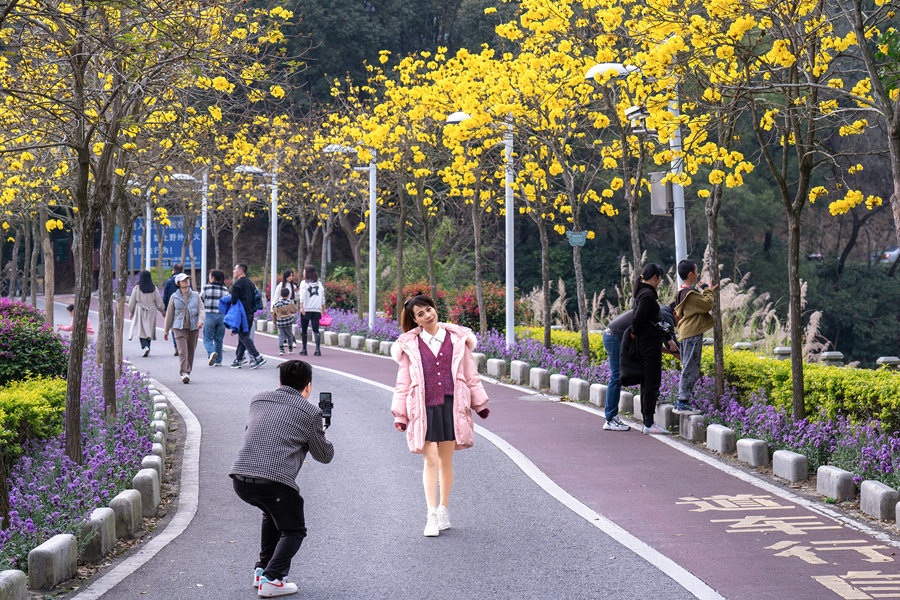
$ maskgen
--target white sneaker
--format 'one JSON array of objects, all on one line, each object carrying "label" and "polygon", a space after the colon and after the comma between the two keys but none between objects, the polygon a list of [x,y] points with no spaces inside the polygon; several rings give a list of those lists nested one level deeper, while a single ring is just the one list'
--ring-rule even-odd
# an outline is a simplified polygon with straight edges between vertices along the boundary
[{"label": "white sneaker", "polygon": [[604,430],[615,431],[629,431],[630,427],[619,420],[618,417],[614,417],[611,419],[607,420],[603,427]]},{"label": "white sneaker", "polygon": [[263,597],[273,597],[293,594],[298,592],[298,587],[293,583],[284,582],[283,580],[268,580],[265,576],[261,576],[258,592],[258,596]]},{"label": "white sneaker", "polygon": [[642,431],[644,434],[657,435],[670,435],[670,432],[660,427],[655,423],[650,427],[642,426]]},{"label": "white sneaker", "polygon": [[190,378],[189,374],[185,373],[181,375],[181,378],[184,384],[186,384],[190,383]]},{"label": "white sneaker", "polygon": [[147,357],[148,356],[150,352],[150,348],[149,347],[145,347],[143,350],[142,355],[143,357]]},{"label": "white sneaker", "polygon": [[262,580],[264,570],[258,567],[254,569],[253,582],[252,587],[258,590],[260,583],[261,578]]},{"label": "white sneaker", "polygon": [[427,516],[427,521],[423,535],[426,537],[435,537],[439,536],[439,532],[437,510],[433,508],[429,508]]},{"label": "white sneaker", "polygon": [[438,530],[443,531],[451,528],[449,513],[449,509],[442,505],[438,507],[436,512],[437,516],[437,520]]},{"label": "white sneaker", "polygon": [[218,357],[218,353],[216,352],[212,352],[209,357],[208,364],[210,366],[214,366],[216,361]]}]

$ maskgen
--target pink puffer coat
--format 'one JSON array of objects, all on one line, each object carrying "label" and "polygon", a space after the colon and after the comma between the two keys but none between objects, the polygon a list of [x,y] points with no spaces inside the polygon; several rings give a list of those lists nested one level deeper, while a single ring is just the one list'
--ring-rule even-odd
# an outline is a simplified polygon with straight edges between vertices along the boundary
[{"label": "pink puffer coat", "polygon": [[[423,453],[427,424],[423,368],[417,338],[422,329],[418,327],[400,336],[391,348],[391,356],[400,365],[391,408],[396,423],[407,424],[407,441],[412,453]],[[485,408],[488,398],[480,379],[472,354],[477,342],[474,334],[467,328],[453,324],[438,323],[448,333],[453,347],[452,372],[455,383],[454,390],[454,427],[457,450],[474,446],[474,428],[471,411],[477,412]]]}]

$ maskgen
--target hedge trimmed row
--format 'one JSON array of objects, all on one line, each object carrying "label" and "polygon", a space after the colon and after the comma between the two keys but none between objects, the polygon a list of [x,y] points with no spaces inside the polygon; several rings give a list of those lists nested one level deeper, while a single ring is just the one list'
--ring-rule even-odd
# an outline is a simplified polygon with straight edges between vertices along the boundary
[{"label": "hedge trimmed row", "polygon": [[[811,363],[804,363],[804,399],[806,416],[811,419],[819,419],[822,409],[833,419],[839,411],[857,421],[877,418],[890,427],[900,427],[900,372],[883,369],[875,370],[843,368]],[[724,348],[724,364],[726,384],[734,386],[742,398],[761,390],[767,395],[771,404],[790,414],[793,401],[791,362],[757,355],[751,352]],[[581,335],[577,332],[555,330],[550,333],[552,344],[581,349]],[[607,360],[601,333],[591,333],[589,337],[591,361],[599,365]],[[709,375],[713,372],[713,347],[704,347],[702,357],[703,371]],[[543,328],[516,328],[520,336],[543,340]],[[664,367],[680,369],[680,365],[673,357],[664,354]]]},{"label": "hedge trimmed row", "polygon": [[23,444],[32,439],[45,439],[58,434],[62,429],[66,390],[66,381],[60,378],[46,377],[37,377],[25,380],[14,381],[0,388],[0,446],[5,464],[12,464],[21,454]]}]

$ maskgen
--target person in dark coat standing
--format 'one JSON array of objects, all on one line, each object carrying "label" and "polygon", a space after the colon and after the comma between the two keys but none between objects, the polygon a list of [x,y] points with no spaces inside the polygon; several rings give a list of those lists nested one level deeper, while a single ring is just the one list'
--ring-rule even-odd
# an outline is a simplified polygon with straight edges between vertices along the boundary
[{"label": "person in dark coat standing", "polygon": [[[644,267],[635,284],[634,290],[633,319],[631,337],[636,343],[643,367],[643,379],[641,383],[641,410],[643,418],[642,432],[646,434],[656,434],[667,435],[669,432],[655,424],[655,413],[661,382],[662,360],[662,351],[665,335],[660,325],[661,320],[657,289],[664,274],[663,268],[654,262]],[[667,345],[670,351],[677,352],[677,345],[670,339]]]}]

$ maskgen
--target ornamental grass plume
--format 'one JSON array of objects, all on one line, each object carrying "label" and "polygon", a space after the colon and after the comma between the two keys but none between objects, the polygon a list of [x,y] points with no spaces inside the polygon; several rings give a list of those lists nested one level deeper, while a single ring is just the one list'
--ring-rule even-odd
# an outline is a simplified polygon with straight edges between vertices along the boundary
[{"label": "ornamental grass plume", "polygon": [[32,440],[25,448],[21,459],[12,465],[9,481],[10,523],[0,531],[0,569],[27,569],[28,552],[53,536],[63,532],[79,536],[81,524],[94,509],[105,505],[120,492],[129,488],[133,477],[141,467],[141,461],[152,449],[152,432],[150,425],[152,404],[149,392],[139,374],[125,373],[115,381],[118,412],[114,422],[107,423],[101,391],[101,373],[96,363],[96,346],[91,344],[83,359],[82,401],[82,427],[83,465],[75,464],[65,454],[65,433],[46,440]]}]

